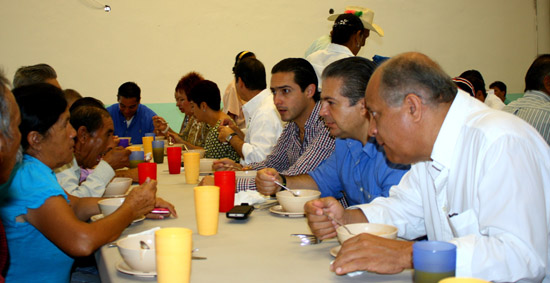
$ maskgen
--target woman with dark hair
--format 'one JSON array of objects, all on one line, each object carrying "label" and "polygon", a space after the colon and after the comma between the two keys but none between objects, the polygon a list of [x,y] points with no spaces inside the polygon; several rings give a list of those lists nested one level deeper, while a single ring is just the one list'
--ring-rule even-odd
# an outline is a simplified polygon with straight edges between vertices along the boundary
[{"label": "woman with dark hair", "polygon": [[[242,107],[244,103],[237,94],[235,84],[235,79],[233,78],[232,82],[228,85],[224,93],[223,98],[223,112],[229,115],[236,123],[237,127],[241,129],[241,130],[246,128],[246,125],[243,112]],[[250,51],[241,51],[236,55],[235,62],[233,69],[242,60],[246,58],[256,58],[255,54]]]},{"label": "woman with dark hair", "polygon": [[176,105],[185,116],[181,126],[179,134],[172,130],[161,116],[154,116],[153,121],[156,134],[174,138],[177,143],[184,143],[189,148],[200,148],[204,146],[204,142],[208,131],[208,125],[202,122],[198,122],[193,115],[193,110],[190,105],[188,97],[188,93],[196,84],[204,79],[198,72],[190,72],[180,79],[175,89],[175,95]]},{"label": "woman with dark hair", "polygon": [[234,150],[232,146],[226,143],[223,143],[218,140],[218,129],[223,121],[232,119],[229,116],[220,110],[220,92],[216,84],[211,81],[205,80],[200,82],[193,88],[189,94],[189,99],[194,110],[194,115],[198,121],[207,123],[210,127],[205,142],[205,158],[213,158],[217,159],[224,158],[228,158],[238,163],[240,159],[239,154]]},{"label": "woman with dark hair", "polygon": [[85,222],[93,215],[100,213],[97,202],[100,198],[78,198],[67,194],[58,183],[53,169],[72,161],[75,131],[69,122],[69,111],[61,89],[48,84],[36,84],[13,89],[21,114],[21,144],[23,148],[23,161],[12,171],[11,180],[1,191],[0,214],[5,225],[10,253],[10,263],[6,280],[16,282],[42,281],[47,282],[68,282],[74,257],[88,256],[103,245],[118,238],[124,229],[135,219],[149,213],[156,205],[168,208],[175,214],[173,206],[160,199],[156,199],[156,181],[150,181],[132,190],[118,210],[103,219],[90,223]]}]

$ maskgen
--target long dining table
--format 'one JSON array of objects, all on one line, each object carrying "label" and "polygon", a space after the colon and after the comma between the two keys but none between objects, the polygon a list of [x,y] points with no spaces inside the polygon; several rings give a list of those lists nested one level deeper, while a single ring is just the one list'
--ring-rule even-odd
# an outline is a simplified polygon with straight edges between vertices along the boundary
[{"label": "long dining table", "polygon": [[[170,217],[160,220],[147,219],[130,225],[123,233],[121,237],[159,227],[184,227],[193,230],[193,247],[198,249],[194,255],[208,258],[204,260],[192,260],[191,282],[366,282],[412,282],[413,270],[406,270],[398,274],[384,275],[367,272],[353,277],[347,275],[339,276],[329,270],[329,265],[334,258],[329,251],[340,244],[336,239],[325,240],[318,244],[301,246],[299,238],[289,235],[293,233],[310,233],[306,219],[302,217],[288,217],[270,212],[270,209],[255,209],[247,220],[227,219],[224,212],[219,214],[218,234],[211,236],[202,236],[198,234],[195,218],[193,188],[198,184],[185,184],[185,173],[170,175],[168,171],[166,159],[163,164],[157,164],[157,195],[175,205],[179,217]],[[117,248],[105,245],[95,253],[98,269],[102,282],[155,282],[157,278],[126,274],[117,270],[117,266],[122,260]]]}]

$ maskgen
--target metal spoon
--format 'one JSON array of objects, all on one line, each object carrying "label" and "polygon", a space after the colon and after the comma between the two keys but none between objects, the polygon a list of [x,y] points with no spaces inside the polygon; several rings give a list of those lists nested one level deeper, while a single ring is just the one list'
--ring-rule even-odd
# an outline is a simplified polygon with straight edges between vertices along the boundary
[{"label": "metal spoon", "polygon": [[288,188],[277,181],[273,181],[282,188],[289,191],[294,197],[298,197],[299,195],[298,193]]},{"label": "metal spoon", "polygon": [[324,212],[323,214],[327,216],[330,220],[335,222],[339,225],[343,227],[350,235],[356,235],[356,234],[351,232],[347,226],[343,224],[339,221],[330,216],[326,213]]},{"label": "metal spoon", "polygon": [[168,136],[168,145],[170,146],[174,145],[174,138],[172,136]]}]

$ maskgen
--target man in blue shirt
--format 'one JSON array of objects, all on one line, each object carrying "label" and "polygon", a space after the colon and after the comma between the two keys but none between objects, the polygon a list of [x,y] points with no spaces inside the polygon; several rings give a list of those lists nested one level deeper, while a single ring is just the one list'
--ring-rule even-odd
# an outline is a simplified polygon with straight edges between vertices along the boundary
[{"label": "man in blue shirt", "polygon": [[386,158],[383,148],[368,136],[369,118],[364,101],[364,95],[368,81],[375,68],[375,64],[367,59],[359,57],[350,57],[335,62],[329,65],[323,73],[323,91],[321,95],[322,104],[320,114],[324,119],[331,135],[337,137],[335,151],[328,159],[321,163],[317,169],[306,174],[295,176],[286,176],[278,174],[275,170],[268,168],[259,171],[256,178],[256,183],[258,191],[264,194],[273,194],[281,189],[273,181],[279,181],[291,188],[302,189],[319,189],[322,197],[331,196],[338,198],[344,197],[346,202],[350,205],[367,203],[379,196],[388,197],[391,186],[398,184],[404,174],[408,171],[409,167],[390,163]]},{"label": "man in blue shirt", "polygon": [[142,144],[142,138],[145,134],[154,132],[153,122],[152,118],[157,115],[156,113],[144,105],[140,105],[140,95],[141,91],[138,85],[133,82],[126,82],[119,87],[117,96],[118,104],[114,104],[107,108],[107,109],[113,120],[115,130],[114,135],[121,137],[132,137],[131,142],[137,144]]}]

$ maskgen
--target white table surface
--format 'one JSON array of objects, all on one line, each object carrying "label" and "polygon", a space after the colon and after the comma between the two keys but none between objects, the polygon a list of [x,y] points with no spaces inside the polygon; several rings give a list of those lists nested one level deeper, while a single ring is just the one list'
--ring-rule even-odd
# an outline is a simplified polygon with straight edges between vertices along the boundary
[{"label": "white table surface", "polygon": [[[225,217],[225,213],[220,213],[218,233],[212,236],[198,236],[195,218],[193,191],[194,185],[185,184],[184,173],[177,175],[168,174],[166,159],[164,164],[159,164],[157,177],[158,181],[158,196],[173,203],[180,217],[161,220],[146,220],[130,225],[123,233],[121,237],[156,227],[185,227],[193,230],[193,248],[200,248],[194,255],[207,257],[207,260],[192,260],[191,282],[412,282],[412,271],[408,270],[396,275],[382,275],[366,272],[361,275],[354,277],[336,275],[329,270],[329,264],[334,259],[329,253],[330,249],[340,244],[336,239],[327,240],[317,245],[301,246],[298,238],[290,236],[291,233],[310,233],[305,218],[289,218],[273,214],[267,210],[254,210],[248,220],[232,220]],[[116,264],[122,260],[117,248],[104,246],[95,254],[102,282],[155,282],[157,278],[147,278],[124,274],[116,270]]]}]

